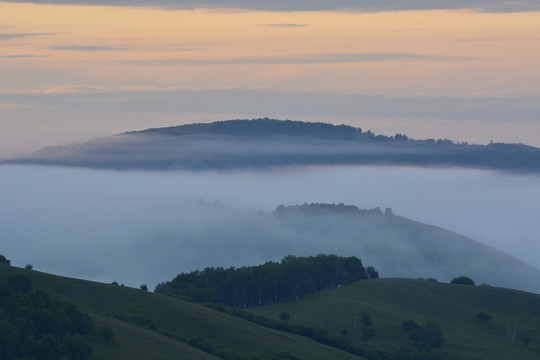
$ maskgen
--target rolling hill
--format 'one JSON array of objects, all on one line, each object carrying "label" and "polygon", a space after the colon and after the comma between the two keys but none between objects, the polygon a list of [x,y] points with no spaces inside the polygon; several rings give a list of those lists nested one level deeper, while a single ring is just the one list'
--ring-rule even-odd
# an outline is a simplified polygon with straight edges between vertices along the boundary
[{"label": "rolling hill", "polygon": [[[424,280],[390,279],[360,281],[347,286],[317,293],[303,300],[246,309],[251,312],[279,321],[278,315],[285,310],[290,313],[289,324],[302,324],[325,331],[330,335],[340,337],[373,354],[379,351],[415,353],[416,346],[401,326],[403,319],[413,319],[421,324],[434,320],[442,328],[444,339],[442,347],[423,354],[439,359],[536,359],[540,354],[540,295],[524,292],[486,286],[471,286],[447,284]],[[109,345],[90,337],[90,343],[94,349],[91,359],[218,359],[271,358],[280,359],[358,359],[362,358],[301,336],[268,328],[195,303],[131,288],[67,278],[8,266],[0,265],[0,279],[19,274],[27,276],[36,288],[49,292],[53,297],[74,302],[81,309],[89,312],[96,326],[109,326],[115,331],[115,340]],[[355,325],[354,318],[361,312],[368,312],[373,320],[374,337],[368,341],[361,340],[359,334],[363,325]],[[492,319],[483,324],[474,316],[480,311],[490,314]],[[509,326],[514,326],[518,333],[513,343],[505,336]],[[526,335],[532,342],[526,346],[523,340]]]},{"label": "rolling hill", "polygon": [[203,124],[192,124],[125,133],[80,144],[46,148],[35,153],[4,163],[40,164],[99,168],[153,170],[208,170],[259,169],[273,167],[300,165],[375,165],[454,166],[497,169],[512,171],[540,172],[540,149],[522,144],[507,144],[471,145],[463,143],[455,143],[446,139],[413,140],[402,134],[392,136],[376,135],[372,132],[349,126],[284,120],[263,119],[232,120]]}]

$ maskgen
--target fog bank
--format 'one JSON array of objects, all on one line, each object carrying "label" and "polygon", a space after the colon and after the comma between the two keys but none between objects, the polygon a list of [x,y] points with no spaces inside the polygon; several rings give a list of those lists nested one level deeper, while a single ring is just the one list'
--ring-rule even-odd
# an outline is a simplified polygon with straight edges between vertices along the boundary
[{"label": "fog bank", "polygon": [[[540,221],[540,176],[512,175],[498,172],[457,169],[425,169],[401,167],[317,167],[291,168],[279,171],[237,172],[181,172],[159,173],[123,172],[31,166],[0,166],[0,251],[18,267],[30,263],[38,270],[64,275],[107,282],[118,281],[134,287],[146,282],[152,288],[156,283],[170,279],[178,273],[208,266],[235,266],[257,264],[269,260],[278,260],[287,253],[314,254],[321,252],[347,252],[346,248],[332,248],[332,242],[295,242],[289,230],[277,227],[271,221],[258,221],[265,216],[257,211],[271,212],[280,204],[295,204],[317,202],[354,204],[362,208],[391,207],[396,214],[418,221],[455,231],[506,252],[540,269]],[[358,254],[366,264],[374,263]],[[263,242],[270,235],[274,241]],[[215,200],[221,204],[211,205]]]}]

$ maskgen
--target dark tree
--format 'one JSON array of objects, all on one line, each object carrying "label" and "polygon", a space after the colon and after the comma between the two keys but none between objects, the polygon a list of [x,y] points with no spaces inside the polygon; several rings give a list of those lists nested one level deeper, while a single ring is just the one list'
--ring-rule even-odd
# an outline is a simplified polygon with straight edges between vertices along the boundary
[{"label": "dark tree", "polygon": [[470,278],[465,276],[461,276],[459,277],[453,278],[450,282],[451,284],[470,285],[475,285],[474,281]]},{"label": "dark tree", "polygon": [[527,345],[528,347],[529,342],[530,344],[532,340],[531,339],[529,336],[525,336],[523,339],[523,341],[526,347]]},{"label": "dark tree", "polygon": [[360,313],[360,319],[362,324],[366,327],[370,327],[373,325],[373,321],[370,314],[367,312],[364,312]]},{"label": "dark tree", "polygon": [[290,315],[289,312],[285,311],[284,311],[280,313],[279,318],[285,322],[289,320],[290,319]]},{"label": "dark tree", "polygon": [[368,266],[366,269],[366,272],[369,279],[377,279],[379,278],[379,274],[377,270],[372,266]]},{"label": "dark tree", "polygon": [[419,328],[419,326],[417,322],[412,319],[407,319],[402,322],[402,327],[405,331],[410,332]]},{"label": "dark tree", "polygon": [[10,260],[8,260],[5,256],[0,254],[0,264],[2,265],[6,265],[10,266]]},{"label": "dark tree", "polygon": [[76,335],[87,335],[92,331],[93,327],[93,322],[89,315],[80,311],[75,308],[77,307],[73,305],[72,309],[70,312],[69,316],[71,323],[71,334]]},{"label": "dark tree", "polygon": [[113,330],[109,327],[108,326],[104,326],[98,331],[98,335],[108,344],[114,340],[115,334]]},{"label": "dark tree", "polygon": [[68,336],[64,345],[66,354],[69,360],[84,360],[89,359],[91,353],[93,349],[86,343],[82,337],[78,336],[72,337],[74,336]]},{"label": "dark tree", "polygon": [[5,281],[0,281],[0,359],[31,359],[42,360],[75,359],[81,360],[87,358],[92,349],[86,344],[85,339],[79,336],[72,336],[78,334],[89,334],[92,329],[92,321],[88,314],[78,311],[75,304],[53,299],[42,289],[32,290],[32,285],[29,279],[24,275],[9,276]]},{"label": "dark tree", "polygon": [[142,284],[140,287],[140,289],[144,291],[148,291],[148,288],[146,284]]},{"label": "dark tree", "polygon": [[476,314],[476,318],[482,323],[486,323],[487,321],[491,319],[491,315],[488,314],[484,312],[480,312]]},{"label": "dark tree", "polygon": [[429,351],[433,348],[440,348],[444,341],[444,337],[441,329],[437,323],[431,322],[421,326],[417,329],[410,333],[410,337],[417,345],[419,351]]},{"label": "dark tree", "polygon": [[25,267],[26,270],[32,270],[33,269],[33,265],[29,264],[26,264]]}]

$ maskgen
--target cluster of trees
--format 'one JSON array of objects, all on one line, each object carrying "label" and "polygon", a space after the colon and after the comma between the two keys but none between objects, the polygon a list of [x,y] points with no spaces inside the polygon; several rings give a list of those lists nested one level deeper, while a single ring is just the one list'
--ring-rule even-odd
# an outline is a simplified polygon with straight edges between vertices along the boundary
[{"label": "cluster of trees", "polygon": [[[330,204],[326,203],[313,203],[309,204],[305,203],[301,205],[295,205],[289,206],[279,205],[274,212],[275,215],[280,216],[287,216],[293,214],[315,215],[336,214],[342,215],[345,214],[365,216],[378,216],[383,215],[382,210],[378,207],[370,209],[360,209],[359,207],[352,205],[346,205],[342,203],[335,204],[335,203]],[[393,215],[392,209],[386,208],[383,214],[389,216]]]},{"label": "cluster of trees", "polygon": [[450,282],[451,284],[468,285],[474,286],[475,284],[475,282],[470,278],[466,276],[460,276],[453,278]]},{"label": "cluster of trees", "polygon": [[421,325],[417,323],[412,319],[407,319],[402,322],[402,327],[405,331],[409,333],[409,338],[414,341],[417,346],[419,351],[429,351],[433,348],[440,348],[444,342],[444,336],[440,327],[437,323],[433,322],[429,322],[425,324]]},{"label": "cluster of trees", "polygon": [[11,263],[10,260],[8,260],[5,256],[0,254],[0,265],[5,265],[10,266]]},{"label": "cluster of trees", "polygon": [[62,301],[54,300],[43,290],[32,290],[31,280],[24,275],[11,275],[6,280],[0,283],[0,360],[24,359],[51,360],[64,358],[82,360],[87,359],[92,352],[92,348],[86,342],[84,336],[89,334],[93,329],[93,323],[88,314],[78,310],[75,304]]},{"label": "cluster of trees", "polygon": [[[188,273],[182,273],[171,281],[158,284],[154,290],[159,293],[188,297],[198,302],[212,302],[234,307],[243,307],[263,305],[302,298],[309,294],[368,278],[368,271],[363,265],[361,260],[353,256],[347,257],[320,254],[316,256],[304,257],[298,257],[290,255],[282,259],[280,263],[269,261],[262,265],[236,268],[232,267],[225,269],[221,267],[214,268],[210,267]],[[371,278],[378,277],[377,271],[372,267],[368,267]]]}]

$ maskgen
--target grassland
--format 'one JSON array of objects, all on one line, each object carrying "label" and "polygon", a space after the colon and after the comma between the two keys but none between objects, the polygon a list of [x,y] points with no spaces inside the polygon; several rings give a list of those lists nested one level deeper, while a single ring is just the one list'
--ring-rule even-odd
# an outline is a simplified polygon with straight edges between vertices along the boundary
[{"label": "grassland", "polygon": [[217,359],[187,344],[192,340],[210,347],[216,352],[230,355],[230,358],[247,359],[287,353],[297,358],[306,359],[360,359],[360,358],[331,347],[320,344],[307,338],[262,327],[252,323],[197,304],[166,296],[126,287],[67,278],[6,266],[0,266],[0,278],[15,274],[25,274],[30,278],[35,288],[41,288],[49,292],[54,297],[75,302],[81,309],[89,312],[97,326],[108,326],[115,330],[116,336],[113,344],[108,345],[96,340],[91,344],[94,348],[94,359],[199,359]]},{"label": "grassland", "polygon": [[[391,350],[406,348],[413,350],[415,346],[401,326],[402,320],[413,319],[420,324],[433,321],[441,326],[445,339],[443,346],[433,352],[443,359],[540,359],[540,295],[514,290],[484,286],[471,286],[439,283],[425,280],[401,279],[378,279],[358,282],[348,286],[319,293],[301,301],[284,303],[248,309],[254,313],[278,320],[281,311],[288,311],[291,317],[288,321],[315,327],[322,327],[331,334],[346,333],[345,338],[358,346]],[[361,339],[363,326],[357,319],[355,329],[355,318],[362,312],[368,312],[372,318],[375,337],[366,342]],[[513,343],[505,337],[508,325],[514,327],[518,333]],[[493,317],[483,325],[475,316],[481,310],[489,314]],[[532,341],[527,347],[523,341],[524,336],[529,336]]]},{"label": "grassland", "polygon": [[[412,319],[421,324],[431,321],[438,322],[446,338],[442,348],[431,351],[441,359],[524,359],[539,359],[540,352],[540,295],[495,287],[446,284],[423,280],[401,279],[379,279],[358,282],[348,286],[318,293],[302,300],[246,309],[251,312],[279,321],[279,314],[285,310],[291,314],[290,322],[326,330],[329,334],[343,336],[350,342],[367,350],[380,349],[392,351],[404,348],[415,351],[415,345],[401,327],[402,320]],[[218,359],[217,353],[248,359],[286,353],[294,358],[309,359],[362,359],[355,356],[300,336],[266,328],[195,303],[127,287],[67,278],[8,266],[0,266],[0,278],[21,273],[28,276],[35,287],[44,289],[55,297],[72,301],[91,314],[96,327],[109,326],[115,331],[116,337],[112,344],[106,344],[96,336],[90,339],[94,351],[92,359]],[[361,340],[363,325],[354,319],[362,312],[368,312],[372,318],[375,337],[368,341]],[[519,332],[513,344],[504,335],[509,324],[513,324]],[[474,316],[482,310],[493,317],[484,325]],[[194,341],[211,348],[214,355],[192,346]],[[525,335],[533,341],[526,347],[523,341]]]}]

